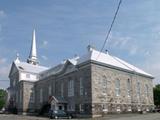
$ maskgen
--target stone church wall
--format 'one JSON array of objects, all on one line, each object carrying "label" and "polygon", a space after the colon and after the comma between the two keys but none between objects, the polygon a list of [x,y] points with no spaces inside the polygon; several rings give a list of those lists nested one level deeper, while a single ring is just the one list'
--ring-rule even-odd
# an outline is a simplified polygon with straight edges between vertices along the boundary
[{"label": "stone church wall", "polygon": [[[107,113],[124,112],[134,112],[138,111],[138,109],[142,110],[146,110],[151,109],[152,106],[153,108],[153,90],[152,79],[142,76],[131,73],[125,71],[125,72],[121,70],[117,70],[112,68],[106,67],[102,65],[92,64],[92,111],[93,115],[103,114]],[[116,96],[115,89],[115,82],[118,78],[120,81],[120,95],[118,96]],[[103,86],[102,83],[103,77],[106,77],[107,82],[107,86],[106,93],[104,94],[102,86]],[[131,95],[129,96],[128,97],[127,90],[127,81],[128,79],[131,80],[131,92],[130,90]],[[137,94],[137,90],[136,86],[138,81],[140,84],[140,96],[138,99]],[[150,95],[146,96],[145,89],[145,85],[147,84],[149,88],[149,94]]]},{"label": "stone church wall", "polygon": [[[38,112],[42,107],[43,105],[47,104],[48,100],[50,95],[55,95],[55,78],[54,76],[50,76],[46,78],[41,80],[37,81],[35,85],[35,90],[36,94],[35,98],[36,104],[35,103],[36,109]],[[40,93],[41,95],[40,91],[42,91],[42,100],[40,100]]]},{"label": "stone church wall", "polygon": [[35,97],[34,86],[34,82],[25,81],[21,81],[21,85],[22,89],[21,88],[22,92],[22,96],[21,100],[18,101],[21,102],[22,102],[23,106],[22,112],[23,110],[24,114],[26,112],[34,112],[35,106],[34,95]]},{"label": "stone church wall", "polygon": [[[61,97],[64,97],[64,98],[68,103],[66,110],[69,110],[68,106],[72,106],[74,108],[73,112],[71,109],[70,111],[75,113],[79,113],[82,112],[88,114],[90,113],[91,115],[91,97],[92,99],[91,88],[91,69],[90,65],[86,65],[88,66],[79,67],[77,71],[75,71],[68,73],[65,71],[62,73],[55,76],[50,76],[44,79],[40,80],[35,83],[35,107],[36,111],[39,111],[42,107],[42,106],[48,102],[48,99],[50,95]],[[74,96],[68,96],[68,84],[69,80],[74,80]],[[84,89],[83,91],[83,95],[80,95],[80,78],[84,79],[83,80]],[[44,100],[40,101],[40,90],[42,89],[43,99]],[[87,106],[83,111],[80,111],[80,105]],[[61,92],[61,84],[63,84],[63,96],[62,96]],[[51,88],[51,93],[50,90],[50,86]]]},{"label": "stone church wall", "polygon": [[[99,116],[110,113],[136,112],[139,110],[147,111],[153,107],[153,90],[152,79],[150,78],[125,71],[114,69],[100,64],[87,62],[88,63],[77,66],[77,70],[70,72],[63,71],[63,73],[54,76],[50,76],[34,83],[30,82],[20,82],[22,85],[19,86],[23,87],[23,111],[31,111],[33,109],[39,112],[43,105],[47,104],[50,95],[62,97],[67,101],[67,105],[66,109],[78,115],[87,115],[92,117]],[[70,80],[74,80],[74,96],[68,96],[68,84]],[[116,86],[115,83],[118,78],[120,81],[120,95],[118,96],[116,95],[115,90]],[[130,96],[128,96],[127,87],[127,82],[128,78],[131,82],[131,87]],[[141,83],[140,84],[140,98],[137,97],[137,82]],[[104,93],[102,80],[104,79],[105,76],[107,86]],[[83,94],[80,94],[80,78],[83,82]],[[31,92],[32,89],[34,92],[34,102],[30,102]],[[146,83],[148,86],[148,96],[146,96],[146,92],[145,87]],[[63,94],[62,96],[61,86],[63,84]],[[69,110],[72,105],[73,110]],[[41,97],[40,93],[42,95],[42,99]]]}]

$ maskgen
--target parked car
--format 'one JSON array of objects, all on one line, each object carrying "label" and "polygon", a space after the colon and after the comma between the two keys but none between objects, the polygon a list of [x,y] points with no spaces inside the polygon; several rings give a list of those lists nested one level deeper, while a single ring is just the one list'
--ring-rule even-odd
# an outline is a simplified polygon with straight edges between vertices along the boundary
[{"label": "parked car", "polygon": [[49,118],[51,119],[56,118],[54,119],[62,118],[66,118],[70,119],[74,117],[70,114],[62,110],[50,110],[49,113]]},{"label": "parked car", "polygon": [[160,107],[158,106],[159,107],[152,108],[150,111],[153,113],[158,113],[156,112],[160,113]]},{"label": "parked car", "polygon": [[158,108],[155,108],[155,112],[159,112],[160,114],[160,107],[156,107]]}]

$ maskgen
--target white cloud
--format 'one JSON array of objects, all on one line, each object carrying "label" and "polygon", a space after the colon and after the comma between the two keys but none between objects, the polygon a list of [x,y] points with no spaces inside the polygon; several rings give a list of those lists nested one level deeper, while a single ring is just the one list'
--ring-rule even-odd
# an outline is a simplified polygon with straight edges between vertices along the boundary
[{"label": "white cloud", "polygon": [[139,48],[142,47],[134,43],[136,42],[133,42],[134,40],[135,39],[127,36],[123,37],[119,35],[115,35],[117,34],[113,35],[112,35],[108,44],[109,44],[110,47],[112,47],[112,49],[116,49],[128,51],[128,54],[132,56],[138,54],[136,53],[140,50],[142,51],[140,52],[144,51]]},{"label": "white cloud", "polygon": [[[144,61],[144,66],[143,66],[145,70],[146,70],[150,73],[155,77],[154,82],[155,84],[159,83],[160,85],[160,60],[159,62],[160,58],[160,54],[159,50],[160,52],[160,46],[159,48],[160,44],[160,40],[159,42],[160,37],[158,34],[158,37],[156,33],[152,43],[150,46],[151,48],[149,52],[149,50],[144,52],[146,53],[144,54],[146,58]],[[156,40],[157,39],[159,40]]]},{"label": "white cloud", "polygon": [[113,47],[118,47],[124,49],[122,48],[126,48],[126,46],[128,43],[128,41],[132,38],[128,37],[112,37],[111,40],[112,38],[111,42],[110,42]]},{"label": "white cloud", "polygon": [[[113,50],[114,49],[123,50],[127,51],[130,56],[134,56],[136,57],[137,55],[143,57],[143,60],[139,61],[135,61],[135,63],[139,63],[141,68],[145,71],[151,74],[155,77],[154,82],[154,84],[160,83],[160,61],[159,63],[160,57],[160,38],[160,32],[156,31],[152,36],[152,39],[149,44],[149,41],[146,41],[146,43],[139,43],[141,42],[131,37],[123,37],[119,35],[113,35],[110,40],[109,42],[109,46],[111,46]],[[147,47],[144,45],[148,45]]]}]

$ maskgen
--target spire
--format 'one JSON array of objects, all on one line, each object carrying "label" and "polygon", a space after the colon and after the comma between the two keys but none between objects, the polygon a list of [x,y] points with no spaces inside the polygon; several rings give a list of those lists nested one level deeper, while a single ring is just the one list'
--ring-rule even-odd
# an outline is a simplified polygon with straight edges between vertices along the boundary
[{"label": "spire", "polygon": [[31,64],[36,65],[38,64],[37,59],[37,54],[36,45],[36,41],[35,30],[34,28],[33,33],[32,41],[31,48],[29,58],[27,59],[27,63]]}]

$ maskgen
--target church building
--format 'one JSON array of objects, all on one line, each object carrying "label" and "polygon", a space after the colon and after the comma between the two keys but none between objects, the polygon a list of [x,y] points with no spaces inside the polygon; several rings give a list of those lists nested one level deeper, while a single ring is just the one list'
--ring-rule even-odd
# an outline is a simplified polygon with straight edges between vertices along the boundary
[{"label": "church building", "polygon": [[28,58],[25,63],[19,59],[19,55],[17,55],[17,58],[13,61],[9,75],[10,80],[9,95],[9,101],[8,106],[12,107],[16,107],[19,113],[36,113],[40,112],[45,105],[49,104],[51,107],[51,109],[68,111],[73,113],[74,115],[79,116],[96,117],[111,113],[128,113],[144,111],[148,112],[152,109],[154,105],[153,98],[153,87],[152,83],[154,78],[151,74],[147,73],[140,69],[114,56],[109,53],[101,53],[93,47],[89,45],[84,55],[80,56],[75,56],[62,62],[55,66],[50,68],[40,65],[38,61],[36,47],[36,40],[35,31],[34,29],[32,43],[30,53]]}]

